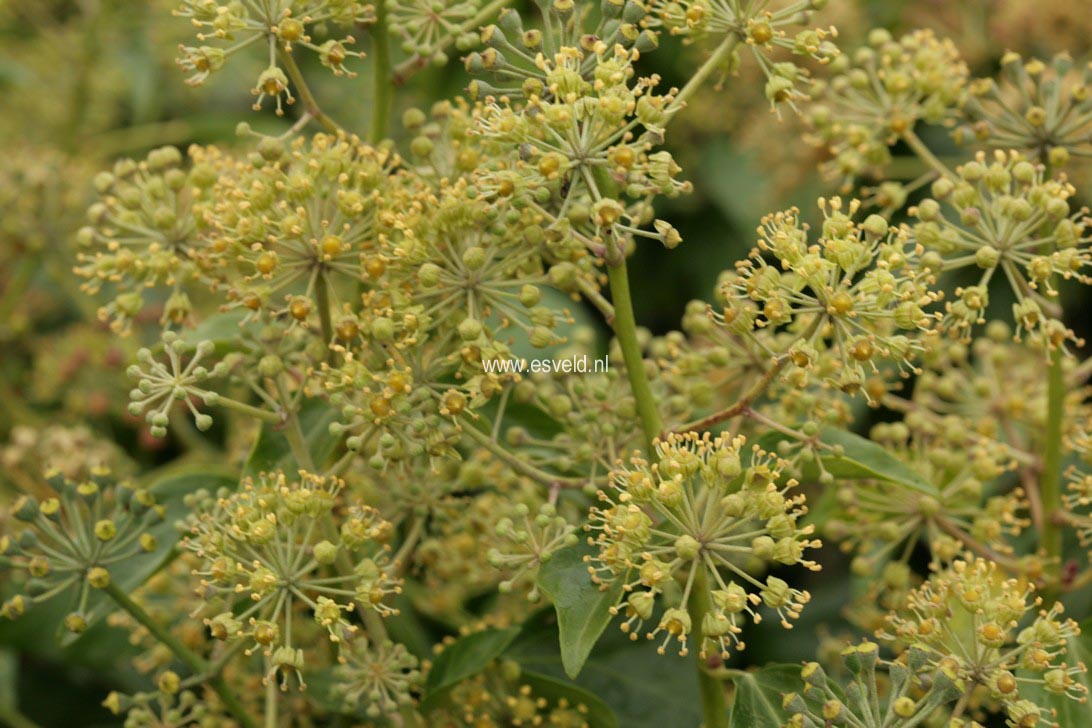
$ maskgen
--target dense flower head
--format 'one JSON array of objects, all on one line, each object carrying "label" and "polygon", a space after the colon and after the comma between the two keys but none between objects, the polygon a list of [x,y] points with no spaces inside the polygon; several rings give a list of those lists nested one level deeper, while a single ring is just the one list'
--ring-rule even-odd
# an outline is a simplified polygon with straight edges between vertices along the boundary
[{"label": "dense flower head", "polygon": [[[634,235],[655,239],[671,249],[682,240],[676,230],[664,220],[652,220],[651,200],[658,195],[673,197],[691,190],[691,185],[676,178],[681,170],[667,150],[654,150],[661,145],[673,94],[656,94],[657,76],[635,78],[639,51],[598,41],[590,48],[564,47],[551,57],[539,56],[537,62],[545,76],[545,85],[518,102],[507,96],[490,97],[481,121],[480,133],[520,154],[509,166],[486,177],[494,181],[494,194],[505,195],[507,187],[527,190],[537,204],[589,236],[589,248],[601,251],[606,237],[628,238]],[[579,73],[588,57],[594,59],[590,79]],[[640,229],[651,222],[654,230]]]},{"label": "dense flower head", "polygon": [[797,481],[781,477],[783,463],[756,446],[746,452],[744,437],[671,434],[656,443],[657,462],[651,464],[638,454],[611,472],[611,490],[598,493],[602,505],[591,508],[588,540],[599,552],[589,559],[589,573],[603,585],[622,579],[623,602],[611,611],[626,616],[621,628],[636,639],[644,622],[651,618],[657,601],[665,601],[666,588],[677,576],[685,582],[681,603],[686,605],[694,588],[709,589],[712,606],[701,625],[693,625],[685,607],[668,607],[648,639],[664,634],[660,652],[674,639],[684,655],[691,632],[702,636],[700,652],[727,655],[733,646],[742,649],[740,623],[745,612],[755,622],[762,620],[756,608],[763,605],[777,613],[783,626],[789,629],[811,597],[806,591],[797,590],[778,577],[768,575],[764,584],[749,572],[760,564],[798,565],[817,570],[819,565],[803,556],[806,549],[820,547],[819,540],[808,538],[814,528],[798,522],[806,512],[803,495],[788,495]]},{"label": "dense flower head", "polygon": [[632,57],[654,49],[658,43],[657,35],[650,31],[642,31],[638,25],[647,12],[642,4],[633,0],[603,0],[596,13],[591,2],[566,0],[535,0],[542,13],[543,29],[525,28],[520,14],[511,7],[502,11],[496,24],[485,26],[481,31],[481,43],[487,47],[482,51],[470,53],[463,62],[470,73],[491,75],[492,83],[479,80],[472,81],[469,88],[471,97],[486,96],[521,98],[563,96],[602,77],[602,53],[597,48],[614,49],[617,57],[628,55]]},{"label": "dense flower head", "polygon": [[12,596],[0,608],[0,615],[15,619],[32,604],[44,602],[64,593],[71,593],[71,610],[64,620],[64,627],[71,633],[82,633],[105,604],[91,604],[93,591],[107,588],[112,584],[111,570],[140,554],[156,550],[156,539],[149,529],[163,519],[164,510],[148,490],[115,481],[108,470],[96,467],[86,480],[72,481],[55,471],[46,477],[54,494],[41,500],[31,495],[24,495],[12,505],[10,512],[14,523],[25,524],[20,533],[0,535],[0,566],[25,574],[27,580],[21,586],[25,593]]},{"label": "dense flower head", "polygon": [[355,296],[358,284],[381,273],[384,264],[376,249],[375,216],[391,170],[400,160],[388,150],[368,146],[355,136],[318,133],[310,138],[300,136],[287,145],[271,139],[260,144],[260,153],[237,161],[229,172],[220,176],[213,190],[216,201],[206,213],[211,230],[206,264],[211,274],[223,282],[230,305],[253,311],[266,311],[291,323],[316,326],[326,300],[336,309]]},{"label": "dense flower head", "polygon": [[283,67],[296,62],[290,56],[298,48],[304,48],[316,55],[322,64],[336,75],[355,75],[343,65],[351,57],[361,58],[364,54],[347,49],[355,41],[351,35],[320,40],[318,36],[327,34],[330,26],[350,26],[356,23],[369,23],[373,18],[373,7],[355,0],[280,0],[276,2],[254,3],[237,0],[183,0],[175,15],[188,19],[197,30],[198,46],[180,45],[177,63],[188,75],[187,84],[198,85],[204,83],[210,75],[222,69],[230,56],[253,45],[263,49],[269,55],[270,65],[261,72],[252,91],[258,98],[254,106],[257,110],[267,96],[274,98],[278,115],[283,113],[281,95],[291,105],[295,100],[288,89],[289,79]]},{"label": "dense flower head", "polygon": [[[392,526],[366,505],[343,506],[339,499],[344,482],[301,471],[294,480],[279,471],[246,480],[238,491],[213,495],[203,492],[190,499],[195,510],[184,546],[201,560],[194,574],[200,578],[200,591],[207,600],[217,600],[224,610],[205,620],[214,638],[231,641],[244,640],[248,652],[259,651],[271,660],[270,680],[279,672],[284,686],[292,672],[300,676],[305,655],[293,641],[293,631],[299,632],[298,621],[312,617],[336,646],[351,640],[359,629],[351,617],[357,609],[374,611],[382,617],[396,612],[384,599],[401,591],[400,580],[392,573],[388,555]],[[344,563],[346,567],[334,569],[335,563]]]},{"label": "dense flower head", "polygon": [[[400,40],[400,47],[405,53],[429,59],[433,64],[441,66],[447,63],[448,55],[443,49],[452,36],[452,30],[472,20],[477,14],[481,5],[480,0],[398,0],[390,3],[387,10],[390,33]],[[477,40],[473,32],[454,38],[461,45],[470,39]]]},{"label": "dense flower head", "polygon": [[163,323],[182,324],[189,316],[191,307],[186,289],[200,274],[198,252],[201,248],[201,211],[209,199],[217,174],[215,165],[204,161],[204,152],[195,146],[188,155],[195,163],[186,171],[183,156],[174,146],[155,149],[143,160],[122,159],[115,163],[112,171],[98,173],[93,182],[100,198],[87,210],[88,225],[77,231],[78,248],[76,273],[86,280],[82,290],[95,296],[105,288],[113,296],[99,311],[100,318],[110,321],[115,330],[126,333],[144,306],[146,293],[157,288],[169,293],[163,312]]},{"label": "dense flower head", "polygon": [[990,282],[999,271],[1017,300],[1012,309],[1018,335],[1027,331],[1051,349],[1077,337],[1058,320],[1057,280],[1092,281],[1083,271],[1092,261],[1086,209],[1071,209],[1070,200],[1076,191],[1064,176],[1049,178],[1042,164],[1031,163],[1019,153],[996,151],[991,155],[980,151],[975,159],[957,168],[955,180],[944,176],[932,183],[932,196],[909,210],[918,221],[913,227],[914,240],[926,250],[921,263],[937,272],[968,268],[982,270],[977,284],[958,288],[947,304],[941,327],[957,338],[968,338],[972,329],[985,321]]},{"label": "dense flower head", "polygon": [[471,394],[462,383],[449,381],[453,371],[450,353],[418,340],[413,346],[377,348],[374,352],[364,351],[358,356],[339,345],[333,348],[339,357],[333,365],[325,365],[318,382],[338,412],[338,419],[329,428],[335,435],[346,435],[346,447],[367,457],[371,467],[382,471],[392,463],[409,464],[416,458],[425,457],[435,469],[437,460],[458,456],[454,448],[458,441],[459,417],[470,410]]},{"label": "dense flower head", "polygon": [[1049,708],[1031,703],[1020,687],[1031,684],[1039,685],[1048,693],[1076,700],[1087,700],[1087,691],[1080,679],[1086,668],[1066,655],[1068,641],[1081,633],[1075,621],[1062,617],[1063,606],[1058,602],[1048,609],[1040,608],[1043,599],[1033,596],[1033,588],[1015,578],[1007,578],[996,563],[978,557],[956,560],[947,568],[934,574],[919,588],[911,592],[903,609],[891,615],[881,637],[910,646],[910,661],[942,667],[946,666],[970,687],[977,684],[988,688],[993,698],[1000,702],[1016,725],[1036,725],[1015,720],[1028,711],[1045,721],[1052,721]]},{"label": "dense flower head", "polygon": [[[853,567],[857,573],[874,573],[885,561],[909,558],[918,542],[924,542],[938,562],[945,563],[961,554],[963,540],[972,538],[988,544],[999,553],[1012,553],[1005,537],[1018,535],[1029,523],[1019,515],[1024,506],[1024,493],[1019,489],[1004,495],[991,495],[991,484],[1016,465],[1001,445],[990,447],[986,443],[948,445],[943,430],[934,437],[911,431],[904,423],[876,424],[869,438],[884,445],[932,487],[929,491],[899,487],[877,480],[860,480],[837,487],[838,513],[824,524],[824,531],[858,555]],[[966,426],[957,418],[952,418],[949,427],[958,431]]]},{"label": "dense flower head", "polygon": [[351,709],[362,708],[369,718],[375,719],[381,716],[395,714],[401,709],[413,704],[412,691],[419,686],[421,679],[418,659],[401,644],[388,641],[380,642],[361,638],[353,641],[349,648],[341,653],[342,661],[333,669],[338,681],[332,693]]},{"label": "dense flower head", "polygon": [[487,344],[494,340],[511,345],[514,335],[538,349],[564,341],[555,330],[573,319],[567,309],[548,306],[542,295],[549,282],[543,257],[541,216],[532,210],[484,200],[462,181],[434,192],[426,188],[415,189],[398,202],[399,212],[383,230],[382,256],[387,263],[385,273],[376,281],[381,293],[375,299],[380,315],[414,308],[419,324],[413,336],[430,336],[455,348],[459,341],[468,345]]},{"label": "dense flower head", "polygon": [[1072,157],[1086,157],[1092,154],[1092,99],[1089,86],[1092,81],[1092,64],[1080,69],[1067,54],[1059,54],[1048,63],[1035,58],[1024,60],[1019,54],[1009,51],[1001,60],[1002,68],[1001,83],[987,77],[972,82],[965,110],[970,123],[957,131],[957,139],[985,143],[992,147],[1018,150],[1032,160],[1058,167],[1066,165]]},{"label": "dense flower head", "polygon": [[[771,9],[765,0],[653,0],[649,4],[649,14],[641,23],[647,27],[662,28],[672,35],[681,35],[689,42],[731,37],[747,45],[766,79],[765,94],[773,109],[783,102],[795,107],[795,102],[809,98],[804,86],[808,75],[807,70],[790,61],[775,61],[770,57],[775,50],[827,64],[838,56],[839,50],[833,41],[837,36],[836,28],[806,28],[813,12],[825,8],[827,0],[798,0]],[[738,66],[738,55],[731,64]]]},{"label": "dense flower head", "polygon": [[854,200],[844,210],[841,198],[818,201],[825,218],[817,242],[809,242],[809,226],[802,221],[796,208],[766,216],[758,231],[760,240],[747,259],[737,262],[735,274],[722,283],[723,310],[715,318],[730,330],[745,337],[774,359],[785,352],[770,350],[756,332],[766,329],[787,329],[795,340],[787,354],[802,372],[819,371],[829,383],[851,393],[861,389],[870,373],[878,371],[877,361],[910,367],[921,345],[916,334],[930,330],[931,320],[924,310],[933,300],[932,275],[915,264],[923,250],[909,240],[909,231],[903,227],[893,227],[876,214],[858,222],[853,219],[860,205]]},{"label": "dense flower head", "polygon": [[917,122],[953,123],[966,92],[968,70],[952,42],[938,38],[929,30],[913,31],[896,40],[886,30],[871,31],[868,44],[852,54],[840,56],[832,65],[833,77],[815,92],[816,103],[809,107],[808,116],[817,142],[828,149],[833,159],[823,166],[828,175],[849,184],[856,177],[887,164],[891,158],[889,148],[904,132],[911,131]]}]

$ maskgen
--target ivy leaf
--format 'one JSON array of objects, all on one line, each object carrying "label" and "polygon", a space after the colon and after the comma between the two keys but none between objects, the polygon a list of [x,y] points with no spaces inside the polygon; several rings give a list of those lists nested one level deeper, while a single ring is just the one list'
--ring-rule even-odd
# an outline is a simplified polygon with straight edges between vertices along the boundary
[{"label": "ivy leaf", "polygon": [[574,684],[543,674],[523,669],[520,675],[520,683],[530,686],[533,696],[544,698],[552,704],[556,704],[564,698],[572,709],[582,705],[588,711],[582,715],[591,728],[619,728],[620,723],[613,710],[598,697],[589,691]]},{"label": "ivy leaf", "polygon": [[611,588],[605,590],[591,580],[584,557],[592,553],[592,548],[586,544],[578,544],[558,551],[539,569],[538,586],[552,599],[557,615],[561,656],[565,672],[571,679],[578,676],[595,644],[611,620],[610,607],[618,603],[625,579],[617,579]]},{"label": "ivy leaf", "polygon": [[912,468],[893,456],[884,448],[868,439],[841,429],[827,427],[820,432],[820,440],[826,445],[843,448],[840,456],[828,454],[822,456],[823,466],[836,478],[875,478],[899,484],[922,493],[933,495],[937,494],[937,488]]},{"label": "ivy leaf", "polygon": [[248,312],[241,309],[237,309],[213,315],[203,321],[195,328],[191,330],[186,330],[181,333],[181,338],[191,344],[196,345],[203,341],[212,341],[215,345],[217,354],[222,354],[238,349],[246,329],[241,324]]},{"label": "ivy leaf", "polygon": [[730,709],[729,724],[730,728],[782,728],[790,716],[782,709],[782,699],[784,694],[794,692],[800,693],[803,688],[799,665],[773,664],[756,671],[739,672],[733,679],[735,689],[733,701]]},{"label": "ivy leaf", "polygon": [[[320,400],[307,400],[301,408],[298,415],[303,436],[315,465],[320,466],[328,461],[340,441],[340,437],[330,434],[329,427],[337,418],[337,410]],[[292,454],[291,448],[279,425],[264,423],[244,466],[243,476],[255,477],[260,473],[281,470],[295,471],[298,467]]]},{"label": "ivy leaf", "polygon": [[[572,683],[598,697],[611,709],[622,726],[671,726],[675,728],[697,728],[701,722],[700,703],[693,661],[674,654],[658,655],[655,642],[642,639],[634,642],[618,628],[606,630],[578,677]],[[565,672],[558,649],[558,632],[557,617],[553,610],[543,609],[524,624],[522,632],[504,656],[519,663],[524,674],[531,673],[544,675],[566,684]]]},{"label": "ivy leaf", "polygon": [[425,698],[421,704],[422,712],[426,714],[437,706],[452,687],[478,674],[505,651],[520,632],[518,626],[506,629],[491,629],[471,634],[446,647],[436,659],[428,674],[424,692]]}]

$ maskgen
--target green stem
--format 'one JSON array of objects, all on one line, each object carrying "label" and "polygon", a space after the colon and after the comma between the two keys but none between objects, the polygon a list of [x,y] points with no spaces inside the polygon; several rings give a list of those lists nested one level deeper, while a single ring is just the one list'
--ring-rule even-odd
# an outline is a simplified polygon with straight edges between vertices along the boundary
[{"label": "green stem", "polygon": [[651,388],[637,336],[636,325],[624,252],[616,264],[607,264],[609,286],[615,314],[613,324],[615,334],[621,349],[627,374],[636,403],[637,412],[651,457],[654,452],[653,443],[663,430],[662,420]]},{"label": "green stem", "polygon": [[277,683],[276,679],[267,678],[266,682],[265,701],[265,711],[264,722],[265,728],[276,728],[278,723],[278,706]]},{"label": "green stem", "polygon": [[225,707],[244,728],[258,728],[221,674],[211,674],[208,662],[190,650],[163,626],[157,622],[123,590],[111,581],[103,591],[121,608],[147,629],[152,635],[172,652],[177,658],[196,674],[209,674],[207,683],[217,693]]},{"label": "green stem", "polygon": [[912,129],[908,129],[902,133],[902,137],[905,142],[918,157],[942,177],[953,178],[954,174],[939,158],[935,156],[925,143],[916,134]]},{"label": "green stem", "polygon": [[265,422],[278,423],[281,421],[281,416],[277,413],[250,405],[228,397],[220,396],[215,400],[215,405],[238,412],[255,418]]},{"label": "green stem", "polygon": [[320,327],[327,353],[327,363],[334,364],[334,351],[330,348],[334,337],[332,321],[332,312],[330,303],[329,284],[325,275],[319,275],[316,287],[316,302],[319,309]]},{"label": "green stem", "polygon": [[1048,557],[1056,562],[1049,565],[1051,572],[1057,575],[1060,565],[1057,561],[1062,556],[1062,532],[1057,518],[1061,507],[1062,457],[1065,410],[1064,352],[1057,346],[1051,355],[1051,362],[1048,374],[1048,405],[1045,447],[1043,455],[1043,465],[1040,480],[1040,493],[1043,517],[1041,545]]},{"label": "green stem", "polygon": [[667,110],[669,119],[683,107],[688,99],[701,87],[716,68],[733,53],[739,42],[739,37],[733,33],[725,38],[698,70],[675,96]]},{"label": "green stem", "polygon": [[718,677],[707,672],[701,654],[704,637],[701,630],[704,615],[711,610],[710,594],[704,569],[699,564],[687,608],[691,620],[697,664],[697,669],[703,717],[703,728],[727,728],[729,724],[726,700],[722,683]]},{"label": "green stem", "polygon": [[300,98],[304,105],[305,110],[329,132],[336,133],[341,130],[340,126],[335,122],[320,108],[303,75],[291,53],[281,49],[279,53],[280,59]]},{"label": "green stem", "polygon": [[287,416],[284,423],[283,432],[298,466],[311,473],[316,473],[314,462],[305,438],[301,429],[297,412],[290,412]]},{"label": "green stem", "polygon": [[388,133],[388,128],[392,97],[391,70],[388,27],[387,22],[387,0],[375,0],[376,19],[372,29],[373,83],[373,102],[370,132],[370,140],[372,144],[377,144],[385,139]]}]

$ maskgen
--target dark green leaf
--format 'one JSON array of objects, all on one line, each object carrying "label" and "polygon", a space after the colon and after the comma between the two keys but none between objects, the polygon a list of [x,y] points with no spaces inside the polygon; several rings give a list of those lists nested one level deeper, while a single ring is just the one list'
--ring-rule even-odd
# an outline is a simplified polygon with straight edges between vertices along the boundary
[{"label": "dark green leaf", "polygon": [[822,458],[824,467],[836,478],[876,478],[899,484],[920,492],[933,495],[937,493],[936,487],[913,469],[893,456],[883,447],[863,437],[844,430],[827,427],[820,434],[821,442],[842,449],[842,455],[826,455]]},{"label": "dark green leaf", "polygon": [[[621,725],[635,728],[669,726],[673,728],[697,728],[701,721],[699,698],[693,660],[673,654],[658,655],[655,643],[644,639],[633,641],[618,628],[606,630],[574,683],[598,697],[613,710]],[[547,608],[527,622],[519,637],[505,654],[506,658],[516,661],[527,671],[543,674],[565,682],[565,673],[558,650],[558,630],[555,614]]]},{"label": "dark green leaf", "polygon": [[182,332],[181,336],[186,341],[195,345],[203,341],[212,341],[216,346],[216,351],[221,354],[238,349],[243,339],[245,328],[241,324],[247,313],[244,309],[236,309],[223,313],[216,314],[206,319],[194,329]]},{"label": "dark green leaf", "polygon": [[759,670],[738,673],[733,679],[735,690],[730,713],[730,728],[782,728],[790,716],[782,709],[782,699],[785,693],[802,692],[803,685],[800,675],[800,667],[795,665],[775,665],[767,666]]},{"label": "dark green leaf", "polygon": [[574,679],[580,672],[592,649],[613,616],[608,611],[620,598],[623,579],[617,579],[611,589],[604,589],[592,582],[584,558],[592,550],[584,543],[560,550],[541,567],[537,585],[552,599],[557,614],[561,655],[566,674]]},{"label": "dark green leaf", "polygon": [[422,712],[427,714],[430,710],[436,707],[450,688],[478,674],[505,651],[519,633],[519,628],[514,627],[506,629],[491,629],[471,634],[446,647],[437,658],[429,672],[425,687],[425,698],[422,704]]},{"label": "dark green leaf", "polygon": [[534,696],[544,698],[554,705],[564,698],[574,710],[582,706],[588,711],[583,714],[591,728],[618,728],[620,724],[617,717],[608,705],[591,692],[572,683],[532,671],[524,670],[520,676],[520,683],[528,685],[532,690]]}]

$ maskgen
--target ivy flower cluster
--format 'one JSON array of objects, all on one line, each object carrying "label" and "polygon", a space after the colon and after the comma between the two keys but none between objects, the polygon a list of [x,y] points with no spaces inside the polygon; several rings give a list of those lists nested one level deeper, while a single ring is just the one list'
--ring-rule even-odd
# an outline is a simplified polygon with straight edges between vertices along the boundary
[{"label": "ivy flower cluster", "polygon": [[[809,242],[809,229],[796,208],[765,217],[759,230],[759,243],[745,260],[736,263],[736,274],[722,283],[723,310],[715,316],[719,322],[773,359],[787,353],[806,381],[808,370],[828,371],[824,380],[849,393],[857,392],[883,361],[912,369],[921,333],[929,331],[933,323],[924,309],[937,298],[931,289],[934,277],[917,263],[924,250],[912,242],[907,228],[893,228],[881,216],[873,215],[858,223],[853,218],[861,203],[852,200],[845,209],[840,198],[818,201],[824,219],[817,243]],[[756,332],[783,328],[791,333],[788,351],[774,351]]]},{"label": "ivy flower cluster", "polygon": [[[1079,628],[1060,606],[1092,581],[1092,479],[1087,469],[1090,364],[1075,360],[1079,326],[1061,305],[1070,282],[1092,283],[1092,232],[1078,191],[1092,131],[1088,68],[1060,54],[1050,64],[1004,54],[1000,81],[973,80],[955,45],[927,30],[867,33],[864,47],[842,56],[835,28],[815,27],[827,0],[538,0],[519,10],[495,0],[173,0],[187,26],[178,62],[196,87],[246,52],[259,56],[252,92],[269,117],[238,125],[236,146],[152,147],[177,127],[155,123],[131,137],[97,127],[98,47],[137,52],[118,40],[117,3],[81,5],[79,14],[13,7],[0,13],[5,38],[8,17],[90,16],[83,42],[42,31],[58,49],[83,48],[87,67],[74,75],[65,154],[21,154],[1,176],[29,188],[0,194],[0,327],[0,472],[0,552],[4,617],[16,617],[38,602],[71,596],[63,624],[74,636],[97,627],[126,630],[132,648],[110,662],[132,664],[146,685],[118,684],[102,705],[132,726],[299,724],[581,726],[648,721],[640,704],[533,671],[560,646],[566,672],[597,662],[599,630],[614,621],[620,658],[644,686],[648,668],[629,662],[627,638],[696,657],[703,725],[746,722],[747,698],[793,728],[970,727],[993,711],[1015,728],[1053,723],[1087,699]],[[693,190],[677,119],[692,105],[755,108],[742,97],[704,94],[738,71],[750,52],[754,103],[801,111],[825,173],[846,188],[807,211],[756,201],[782,189],[731,172],[718,200],[733,219],[767,209],[744,260],[720,262],[712,302],[689,302],[675,331],[639,329],[634,302],[670,306],[629,272],[629,259],[680,246]],[[851,642],[803,666],[723,667],[763,618],[799,630],[806,606],[842,588]],[[304,72],[321,65],[340,77],[364,68],[353,35],[368,34],[367,126],[347,96],[332,119]],[[71,234],[76,275],[101,307],[97,317],[55,294],[71,283],[50,257],[68,220],[86,208],[86,222]],[[463,96],[438,100],[428,83],[395,102],[395,90],[427,64],[445,66],[456,52],[468,77]],[[129,146],[154,148],[93,177],[89,201],[51,182]],[[514,362],[529,357],[608,356],[608,371],[526,371]],[[850,555],[845,583],[817,580],[819,533]],[[39,423],[38,409],[95,419],[104,437]],[[143,489],[106,476],[98,462],[141,474]],[[726,115],[715,108],[699,122],[703,132],[723,133]],[[743,160],[764,174],[790,149]],[[957,146],[930,149],[943,135],[925,125],[954,128]],[[130,396],[107,387],[129,364]],[[996,320],[997,303],[1012,293],[1012,322]],[[147,110],[124,102],[116,118],[145,118]],[[45,455],[66,473],[38,478]],[[683,52],[653,66],[661,42]]]},{"label": "ivy flower cluster", "polygon": [[396,155],[364,144],[357,136],[317,134],[311,138],[299,137],[287,145],[271,138],[261,143],[261,154],[237,162],[218,177],[207,218],[214,243],[206,248],[205,265],[218,281],[222,281],[229,304],[250,311],[261,311],[301,326],[328,326],[322,333],[332,340],[328,322],[321,324],[320,318],[355,297],[357,284],[382,272],[384,264],[377,252],[375,224],[379,196],[391,169],[399,163]]},{"label": "ivy flower cluster", "polygon": [[886,166],[891,159],[890,147],[920,122],[951,125],[955,123],[967,91],[968,69],[951,41],[939,39],[929,30],[914,31],[895,40],[888,31],[876,29],[869,34],[869,44],[848,55],[842,55],[832,63],[833,77],[813,92],[818,102],[808,108],[807,117],[817,143],[828,150],[832,158],[823,168],[828,176],[842,181],[848,190],[853,179]]},{"label": "ivy flower cluster", "polygon": [[649,5],[649,14],[642,22],[646,26],[665,30],[672,35],[682,35],[688,43],[716,39],[733,43],[732,67],[739,64],[738,52],[734,48],[741,42],[748,47],[766,79],[764,92],[773,109],[777,109],[780,104],[787,104],[795,109],[795,102],[809,99],[806,88],[807,70],[791,61],[773,61],[770,56],[777,50],[786,51],[795,56],[812,59],[825,65],[838,56],[839,51],[833,40],[838,37],[836,28],[806,28],[789,33],[808,22],[812,13],[826,8],[827,0],[798,0],[772,9],[765,0],[724,0],[713,2],[686,0],[654,0]]},{"label": "ivy flower cluster", "polygon": [[965,112],[969,118],[968,126],[958,129],[957,139],[985,143],[992,147],[1017,150],[1032,160],[1057,168],[1066,166],[1071,158],[1087,157],[1092,151],[1092,100],[1089,95],[1089,85],[1092,81],[1092,64],[1082,69],[1066,54],[1059,54],[1048,63],[1038,59],[1023,59],[1019,54],[1010,51],[1003,56],[1001,83],[987,77],[971,83]]},{"label": "ivy flower cluster", "polygon": [[957,559],[946,569],[935,574],[918,589],[911,592],[903,610],[890,615],[883,638],[914,646],[921,652],[918,660],[938,668],[947,667],[957,680],[987,688],[992,698],[1000,702],[1014,725],[1036,725],[1025,716],[1051,721],[1050,710],[1030,700],[1024,686],[1039,685],[1045,693],[1080,701],[1087,699],[1087,689],[1081,681],[1086,666],[1068,661],[1066,643],[1081,632],[1075,621],[1061,617],[1063,608],[1059,601],[1048,609],[1040,608],[1043,599],[1033,596],[1033,588],[1015,578],[1006,577],[996,563],[980,558]]},{"label": "ivy flower cluster", "polygon": [[[635,235],[656,240],[671,249],[682,241],[677,231],[666,221],[652,219],[651,198],[658,196],[673,197],[689,191],[692,186],[676,178],[681,170],[667,151],[653,151],[663,140],[663,127],[670,115],[673,93],[656,94],[657,77],[634,78],[639,50],[598,41],[588,48],[562,47],[552,56],[536,55],[537,73],[530,78],[536,83],[521,103],[504,96],[494,98],[483,118],[481,134],[520,152],[519,158],[492,176],[501,195],[509,187],[526,189],[540,205],[546,205],[553,220],[564,220],[576,230],[586,232],[588,249],[601,256],[608,253],[607,242],[616,238],[628,239]],[[590,58],[588,77],[582,71]],[[641,229],[651,221],[653,230]]]},{"label": "ivy flower cluster", "polygon": [[48,476],[49,485],[55,494],[43,500],[27,495],[15,503],[11,511],[14,521],[25,525],[14,538],[6,534],[0,537],[0,565],[25,575],[26,581],[21,586],[24,591],[8,598],[0,608],[0,614],[13,619],[22,615],[30,605],[45,602],[65,593],[71,593],[71,608],[64,620],[64,628],[71,633],[82,633],[104,606],[101,602],[92,605],[92,593],[112,586],[111,570],[139,555],[155,551],[157,542],[151,528],[163,519],[164,510],[147,490],[116,482],[106,470],[96,469],[87,480],[73,481],[56,472]]},{"label": "ivy flower cluster", "polygon": [[1063,178],[1050,179],[1042,166],[1028,161],[1015,152],[996,151],[991,157],[980,151],[973,160],[957,168],[955,180],[944,176],[932,184],[932,195],[909,211],[919,221],[913,227],[914,239],[927,251],[921,263],[937,272],[967,268],[983,270],[977,284],[956,289],[954,298],[947,303],[941,327],[956,338],[967,339],[972,328],[985,322],[985,311],[989,301],[989,282],[998,271],[1002,272],[1016,299],[1012,313],[1018,332],[1033,334],[1049,347],[1061,346],[1077,337],[1057,317],[1055,280],[1092,281],[1083,271],[1092,259],[1086,209],[1071,210],[1069,201],[1076,189]]},{"label": "ivy flower cluster", "polygon": [[80,251],[77,255],[76,273],[87,280],[82,289],[92,296],[107,288],[113,298],[100,309],[99,316],[120,333],[128,333],[145,304],[145,295],[150,289],[165,288],[171,292],[163,307],[163,323],[181,324],[190,317],[191,307],[187,287],[201,272],[196,256],[200,248],[199,233],[202,227],[200,209],[209,199],[210,190],[217,178],[215,167],[206,163],[195,164],[187,171],[183,168],[183,155],[175,147],[163,147],[152,151],[143,161],[119,160],[111,172],[100,172],[93,181],[100,198],[87,211],[88,224],[75,235]]},{"label": "ivy flower cluster", "polygon": [[292,53],[299,47],[314,53],[323,65],[337,75],[354,75],[343,65],[351,57],[361,58],[364,54],[347,49],[355,41],[351,35],[317,42],[319,35],[325,35],[329,25],[346,26],[371,23],[374,10],[370,5],[352,0],[292,0],[266,3],[224,2],[217,0],[183,0],[175,15],[187,18],[197,30],[196,36],[199,46],[180,45],[177,63],[188,76],[187,83],[196,86],[204,83],[210,75],[222,69],[231,56],[251,46],[258,46],[268,53],[269,65],[259,74],[251,93],[257,97],[254,108],[259,110],[265,97],[273,98],[278,115],[283,114],[282,95],[287,105],[296,102],[289,89],[289,75],[299,75]]},{"label": "ivy flower cluster", "polygon": [[588,559],[590,574],[605,588],[619,581],[622,585],[622,602],[611,611],[626,616],[621,628],[636,639],[645,621],[651,619],[658,600],[663,602],[676,577],[685,583],[681,603],[687,605],[693,590],[707,590],[713,606],[695,626],[685,607],[671,606],[664,610],[658,624],[647,635],[650,640],[662,635],[661,652],[677,640],[681,654],[686,654],[691,633],[698,637],[700,653],[727,656],[732,648],[744,648],[739,638],[744,612],[754,622],[761,621],[760,604],[777,613],[783,627],[790,628],[811,597],[771,574],[763,583],[749,572],[758,564],[800,565],[817,571],[819,565],[804,556],[807,549],[820,547],[820,541],[809,537],[814,529],[798,522],[806,512],[803,495],[786,495],[798,483],[782,477],[782,462],[758,448],[745,451],[745,438],[690,434],[672,435],[657,443],[655,464],[637,455],[611,472],[611,490],[598,493],[602,505],[591,509],[588,542],[599,551]]},{"label": "ivy flower cluster", "polygon": [[1026,509],[1023,491],[1019,489],[1004,495],[989,495],[992,482],[1015,467],[1004,447],[989,447],[986,443],[961,444],[959,449],[945,446],[944,434],[951,431],[959,432],[966,425],[956,417],[951,419],[936,437],[913,431],[902,422],[874,426],[871,435],[872,440],[882,443],[920,475],[929,489],[892,489],[890,484],[875,480],[863,480],[838,487],[836,493],[841,512],[825,523],[824,532],[858,554],[853,566],[855,573],[870,574],[888,560],[906,561],[918,544],[924,542],[941,564],[960,556],[968,539],[990,544],[999,554],[1012,553],[1004,539],[1017,536],[1029,523],[1020,513]]},{"label": "ivy flower cluster", "polygon": [[338,501],[344,482],[302,472],[293,480],[283,473],[263,474],[244,483],[238,492],[213,495],[202,493],[191,499],[195,509],[189,534],[182,544],[201,560],[194,573],[200,580],[200,591],[206,600],[217,600],[224,610],[205,620],[214,638],[229,641],[242,640],[248,652],[260,651],[269,661],[268,681],[280,673],[284,690],[292,674],[303,683],[304,654],[293,638],[306,614],[323,629],[332,644],[339,646],[352,640],[358,629],[351,616],[357,609],[383,616],[396,612],[384,600],[401,591],[400,580],[394,575],[388,555],[392,526],[364,504],[342,508]]}]

